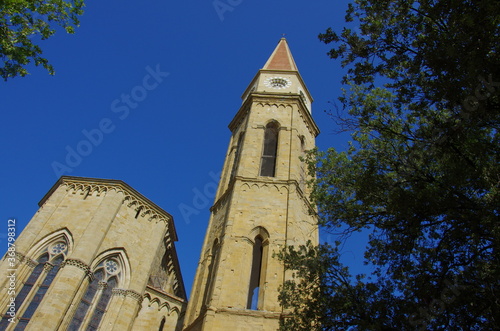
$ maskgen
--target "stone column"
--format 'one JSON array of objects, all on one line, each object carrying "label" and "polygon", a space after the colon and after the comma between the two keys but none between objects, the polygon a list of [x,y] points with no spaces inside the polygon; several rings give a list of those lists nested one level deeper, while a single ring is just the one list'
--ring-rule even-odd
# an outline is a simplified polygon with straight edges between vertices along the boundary
[{"label": "stone column", "polygon": [[56,330],[64,317],[61,313],[66,311],[73,298],[78,291],[81,284],[90,272],[90,268],[84,263],[80,261],[71,259],[67,259],[63,263],[58,273],[51,286],[45,295],[43,300],[25,330]]},{"label": "stone column", "polygon": [[143,299],[142,295],[134,291],[130,290],[120,290],[120,292],[115,294],[112,299],[110,303],[109,307],[113,307],[114,303],[123,297],[121,307],[118,312],[119,318],[110,315],[105,317],[104,323],[110,321],[113,323],[106,324],[102,324],[109,326],[109,330],[120,331],[131,330],[135,319],[141,306],[141,303]]}]

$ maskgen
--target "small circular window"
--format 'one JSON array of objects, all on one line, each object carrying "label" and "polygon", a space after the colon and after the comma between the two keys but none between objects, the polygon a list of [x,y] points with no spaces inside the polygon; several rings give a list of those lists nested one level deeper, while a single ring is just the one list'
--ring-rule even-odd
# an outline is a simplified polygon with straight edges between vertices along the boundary
[{"label": "small circular window", "polygon": [[287,88],[291,86],[291,82],[289,79],[282,77],[273,77],[265,80],[264,84],[268,87],[275,89],[282,89]]},{"label": "small circular window", "polygon": [[67,247],[65,243],[59,242],[55,244],[50,248],[50,251],[52,255],[57,255],[66,251]]},{"label": "small circular window", "polygon": [[117,262],[113,260],[110,259],[105,262],[105,268],[107,273],[111,275],[112,275],[116,274],[119,270],[119,266]]}]

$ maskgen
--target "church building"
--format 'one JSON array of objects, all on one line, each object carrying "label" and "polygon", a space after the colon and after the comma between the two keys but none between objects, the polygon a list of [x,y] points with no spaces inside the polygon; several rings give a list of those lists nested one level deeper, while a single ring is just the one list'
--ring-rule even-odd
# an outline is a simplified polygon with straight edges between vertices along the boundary
[{"label": "church building", "polygon": [[311,115],[312,98],[299,73],[286,40],[282,38],[264,66],[256,75],[242,96],[243,102],[229,126],[231,137],[191,291],[188,302],[175,247],[177,236],[172,216],[122,181],[68,176],[61,177],[39,203],[39,209],[16,240],[15,249],[7,252],[0,264],[2,294],[0,298],[0,330],[157,330],[161,331],[228,330],[276,330],[286,313],[278,302],[279,286],[292,276],[273,254],[288,246],[305,244],[309,240],[318,244],[318,230],[309,196],[307,170],[300,157],[315,146],[315,137],[320,133]]}]

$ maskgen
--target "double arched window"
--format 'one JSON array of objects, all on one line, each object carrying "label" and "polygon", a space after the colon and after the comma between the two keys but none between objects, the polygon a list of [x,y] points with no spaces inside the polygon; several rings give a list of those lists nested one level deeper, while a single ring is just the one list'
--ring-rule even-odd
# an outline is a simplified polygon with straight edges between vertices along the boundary
[{"label": "double arched window", "polygon": [[264,143],[262,155],[261,159],[261,163],[260,176],[274,177],[276,169],[276,162],[278,146],[279,125],[276,121],[272,121],[266,125],[264,135]]},{"label": "double arched window", "polygon": [[[65,260],[68,249],[68,244],[66,238],[60,238],[47,245],[39,251],[38,256],[35,262],[36,264],[15,299],[19,321],[15,330],[24,330],[34,314],[57,274],[60,268],[61,263]],[[0,330],[9,325],[9,315],[4,315],[0,323]]]},{"label": "double arched window", "polygon": [[93,278],[86,290],[70,323],[68,330],[97,330],[102,319],[106,311],[112,295],[112,291],[120,282],[122,275],[122,265],[120,261],[117,257],[109,257],[104,260],[94,269]]}]

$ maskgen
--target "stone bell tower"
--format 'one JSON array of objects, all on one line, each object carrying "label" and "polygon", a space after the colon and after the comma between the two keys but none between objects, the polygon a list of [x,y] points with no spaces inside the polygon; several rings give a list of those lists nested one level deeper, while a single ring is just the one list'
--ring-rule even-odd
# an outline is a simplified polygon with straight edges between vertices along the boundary
[{"label": "stone bell tower", "polygon": [[282,38],[264,66],[256,75],[242,96],[243,104],[229,125],[232,134],[203,246],[185,318],[184,330],[277,330],[282,311],[278,301],[279,286],[290,277],[279,260],[272,256],[286,246],[304,244],[309,240],[317,245],[318,233],[316,220],[309,212],[315,208],[308,201],[309,191],[305,184],[307,177],[307,170],[300,158],[306,151],[315,147],[315,139],[319,131],[311,115],[312,99],[299,73],[285,38]]}]

